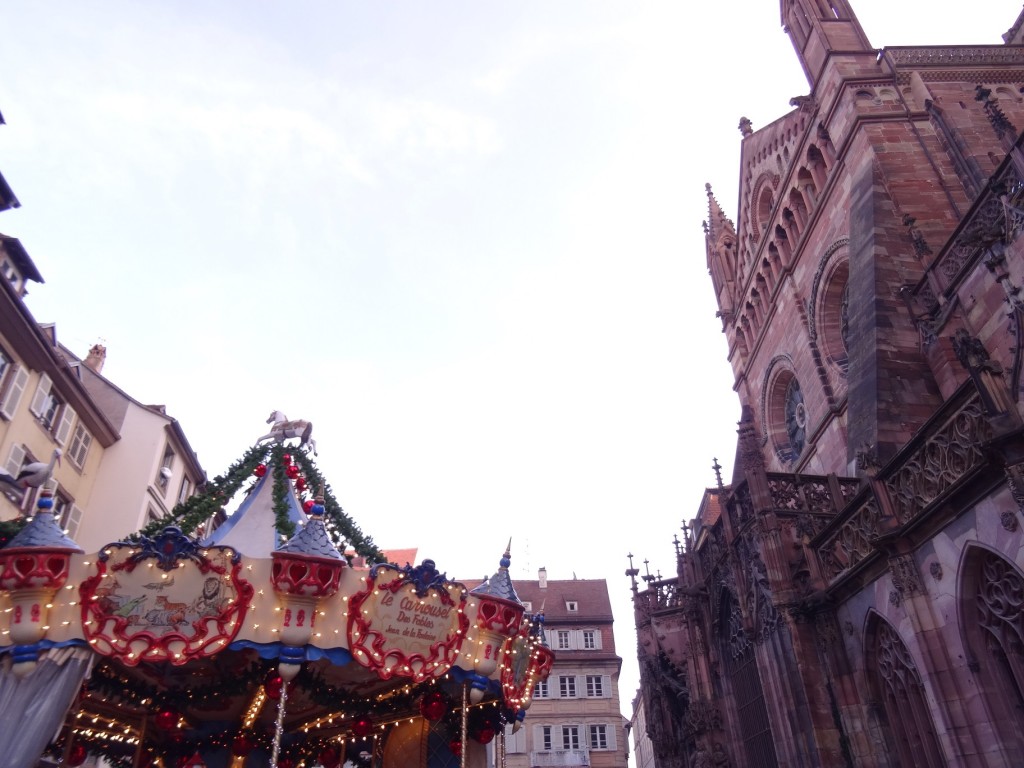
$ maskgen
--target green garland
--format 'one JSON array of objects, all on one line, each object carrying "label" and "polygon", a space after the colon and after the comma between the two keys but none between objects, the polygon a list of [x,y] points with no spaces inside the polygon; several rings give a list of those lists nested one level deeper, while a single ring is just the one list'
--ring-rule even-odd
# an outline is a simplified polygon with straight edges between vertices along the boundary
[{"label": "green garland", "polygon": [[[223,474],[216,477],[206,483],[202,492],[175,506],[167,516],[149,523],[137,533],[127,537],[132,541],[155,536],[168,526],[175,525],[189,536],[222,511],[225,503],[235,496],[246,480],[253,476],[257,466],[262,463],[272,464],[273,478],[273,508],[275,519],[275,528],[280,535],[291,538],[297,530],[289,515],[288,494],[292,492],[284,459],[286,453],[304,476],[311,492],[316,493],[323,489],[326,528],[335,546],[344,551],[346,543],[370,563],[384,563],[388,560],[374,542],[344,511],[305,448],[300,446],[290,447],[276,443],[253,446]],[[5,530],[0,526],[0,543]]]},{"label": "green garland", "polygon": [[291,482],[286,473],[287,468],[284,461],[285,454],[291,452],[282,444],[275,444],[271,450],[270,456],[273,472],[273,508],[275,519],[275,529],[279,535],[289,538],[295,535],[295,525],[290,518],[289,511],[288,496],[291,492]]},{"label": "green garland", "polygon": [[19,517],[11,520],[0,521],[0,548],[4,547],[24,528],[27,523],[27,518],[23,517]]},{"label": "green garland", "polygon": [[257,465],[264,461],[270,447],[266,445],[257,445],[250,448],[239,461],[232,465],[225,475],[220,475],[207,482],[202,493],[193,496],[173,508],[168,516],[152,521],[128,539],[135,541],[142,537],[153,537],[170,525],[176,525],[186,534],[190,535],[201,526],[221,512],[224,504],[236,494],[247,478],[251,477]]},{"label": "green garland", "polygon": [[385,555],[375,544],[372,538],[364,534],[357,524],[345,513],[333,494],[331,487],[326,482],[306,450],[298,449],[291,455],[305,477],[309,487],[315,494],[323,487],[326,526],[335,544],[340,549],[346,541],[351,545],[357,554],[364,557],[371,563],[382,563],[387,562]]}]

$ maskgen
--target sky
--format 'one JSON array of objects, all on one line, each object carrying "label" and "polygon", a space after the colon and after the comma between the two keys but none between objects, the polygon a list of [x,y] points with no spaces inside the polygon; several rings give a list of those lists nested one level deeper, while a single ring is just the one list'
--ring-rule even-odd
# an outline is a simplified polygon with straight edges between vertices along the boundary
[{"label": "sky", "polygon": [[[717,457],[727,483],[732,471],[739,408],[707,269],[701,221],[707,216],[706,181],[728,214],[735,219],[742,115],[761,128],[784,114],[808,86],[780,23],[778,2],[691,3],[670,0],[521,2],[380,1],[67,2],[0,6],[4,40],[0,50],[0,168],[23,207],[0,214],[0,232],[19,238],[46,279],[26,299],[38,322],[56,322],[58,339],[81,357],[98,341],[109,348],[104,375],[141,402],[163,405],[181,424],[209,475],[220,474],[263,433],[271,410],[313,422],[320,466],[345,510],[383,548],[417,547],[452,578],[479,578],[494,571],[510,537],[514,578],[606,578],[613,603],[623,712],[628,715],[638,680],[626,555],[666,577],[674,572],[673,536],[694,515]],[[998,43],[1022,8],[1019,2],[976,0],[968,13],[934,14],[934,3],[854,0],[853,6],[873,45]]]}]

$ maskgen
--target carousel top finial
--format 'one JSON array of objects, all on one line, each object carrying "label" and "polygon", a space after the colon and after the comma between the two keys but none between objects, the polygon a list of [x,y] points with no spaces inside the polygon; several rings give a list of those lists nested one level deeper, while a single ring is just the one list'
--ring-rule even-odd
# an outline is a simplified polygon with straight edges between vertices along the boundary
[{"label": "carousel top finial", "polygon": [[311,436],[313,424],[308,420],[289,420],[285,414],[278,410],[273,410],[265,423],[272,424],[270,432],[256,440],[257,444],[270,440],[281,443],[290,438],[300,438],[299,447],[309,445],[314,455],[317,455],[316,443]]},{"label": "carousel top finial", "polygon": [[504,553],[499,562],[499,569],[489,578],[470,592],[476,595],[489,595],[502,598],[520,604],[521,602],[514,588],[508,569],[510,565],[510,559],[511,537]]}]

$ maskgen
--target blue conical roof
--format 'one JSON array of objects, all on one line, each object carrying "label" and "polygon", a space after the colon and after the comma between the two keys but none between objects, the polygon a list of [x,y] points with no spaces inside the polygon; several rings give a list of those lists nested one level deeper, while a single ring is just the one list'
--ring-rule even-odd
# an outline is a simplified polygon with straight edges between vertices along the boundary
[{"label": "blue conical roof", "polygon": [[496,573],[477,587],[471,590],[471,594],[482,595],[488,595],[501,598],[522,605],[513,585],[508,569],[510,565],[510,552],[511,540],[509,543],[503,556],[499,562],[499,568]]},{"label": "blue conical roof", "polygon": [[27,547],[70,550],[77,552],[83,552],[76,542],[64,534],[51,511],[39,510],[23,529],[16,534],[7,545],[6,549]]},{"label": "blue conical roof", "polygon": [[313,514],[300,532],[279,547],[277,551],[292,554],[301,554],[316,557],[340,560],[344,559],[331,540],[321,515]]}]

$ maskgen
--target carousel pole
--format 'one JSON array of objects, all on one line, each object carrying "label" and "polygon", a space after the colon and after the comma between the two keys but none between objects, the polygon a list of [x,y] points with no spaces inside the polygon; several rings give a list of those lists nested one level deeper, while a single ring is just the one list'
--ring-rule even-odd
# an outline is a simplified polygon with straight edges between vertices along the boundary
[{"label": "carousel pole", "polygon": [[501,728],[499,734],[498,748],[499,756],[499,762],[500,768],[506,768],[506,725],[504,721],[504,717],[501,717],[500,724]]},{"label": "carousel pole", "polygon": [[288,691],[288,687],[287,683],[283,683],[281,687],[281,692],[278,704],[278,709],[272,746],[271,764],[271,768],[277,768],[280,749],[281,738],[284,725],[284,720]]},{"label": "carousel pole", "polygon": [[462,689],[461,733],[460,736],[461,743],[460,756],[460,768],[466,768],[467,764],[467,738],[468,732],[469,684],[468,681],[463,684]]},{"label": "carousel pole", "polygon": [[137,748],[133,757],[132,768],[143,768],[143,763],[145,750],[144,748],[149,717],[144,714],[139,732],[139,738]]}]

